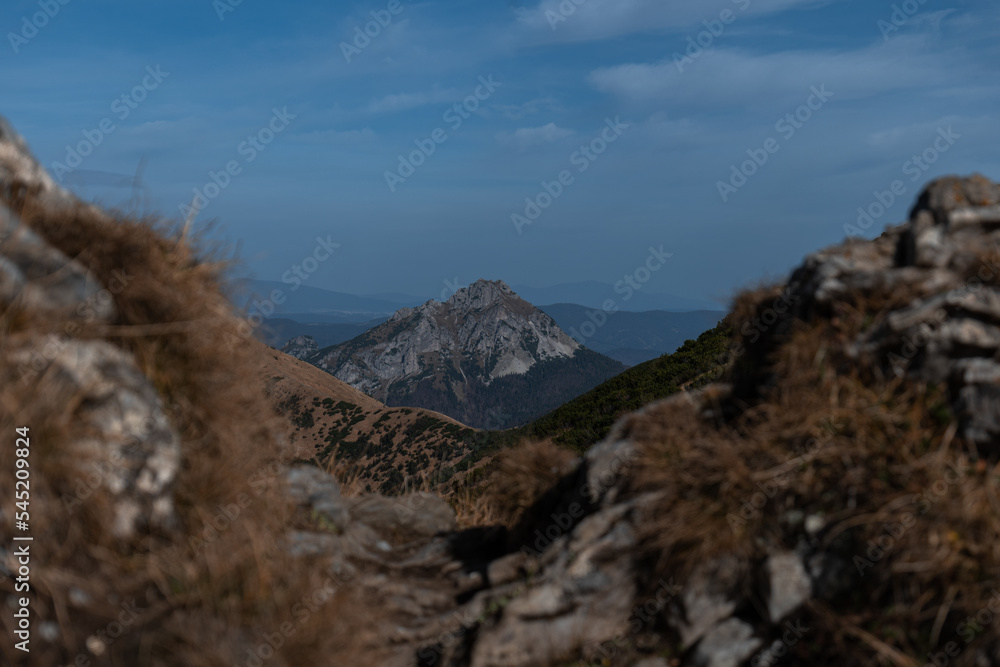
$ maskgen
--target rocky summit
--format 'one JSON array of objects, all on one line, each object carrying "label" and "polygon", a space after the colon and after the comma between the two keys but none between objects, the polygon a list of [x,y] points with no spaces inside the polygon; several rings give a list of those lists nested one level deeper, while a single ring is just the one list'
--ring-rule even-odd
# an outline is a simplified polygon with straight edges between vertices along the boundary
[{"label": "rocky summit", "polygon": [[308,342],[297,339],[286,344],[286,349],[352,386],[390,406],[413,406],[436,410],[473,427],[497,429],[522,424],[589,390],[624,369],[622,364],[584,348],[561,329],[553,319],[516,295],[504,282],[481,280],[456,292],[446,302],[430,301],[419,307],[400,309],[386,322],[345,343],[322,349],[312,354],[304,353]]},{"label": "rocky summit", "polygon": [[[21,665],[500,667],[675,667],[1000,665],[1000,403],[997,398],[1000,341],[1000,187],[982,176],[941,179],[927,186],[907,221],[871,241],[855,240],[812,254],[781,284],[742,293],[727,317],[735,337],[707,386],[662,398],[620,418],[608,436],[577,458],[543,441],[504,451],[466,497],[414,492],[396,496],[351,492],[351,481],[299,460],[289,442],[290,424],[271,409],[256,347],[223,295],[222,267],[204,260],[182,230],[103,211],[56,189],[9,126],[0,122],[0,434],[0,488],[11,491],[0,503],[1,651],[7,663]],[[490,346],[491,334],[467,337],[500,354],[457,367],[491,387],[513,367],[558,362],[560,334],[537,319],[538,347]],[[447,303],[399,313],[391,327],[436,332],[425,341],[461,339]],[[518,304],[502,285],[486,284],[454,300],[465,312],[489,311],[500,339],[506,331],[498,303]],[[14,505],[17,459],[30,463],[30,513]],[[10,539],[30,532],[30,549]],[[14,614],[28,608],[27,630]],[[21,636],[31,652],[12,648]]]}]

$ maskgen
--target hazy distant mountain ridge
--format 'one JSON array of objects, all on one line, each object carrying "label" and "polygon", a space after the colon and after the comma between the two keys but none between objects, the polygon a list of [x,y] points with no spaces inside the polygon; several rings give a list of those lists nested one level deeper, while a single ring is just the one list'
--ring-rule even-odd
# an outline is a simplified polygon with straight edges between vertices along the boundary
[{"label": "hazy distant mountain ridge", "polygon": [[[473,426],[499,428],[519,423],[539,413],[554,399],[561,403],[623,370],[622,364],[585,349],[564,332],[552,318],[519,297],[504,282],[481,280],[457,291],[447,302],[429,301],[420,307],[399,309],[388,321],[347,342],[321,350],[304,359],[387,405],[409,405],[437,410]],[[553,384],[550,400],[525,399],[525,391],[534,393],[532,378],[544,376]],[[503,388],[496,385],[501,379],[506,379]]]},{"label": "hazy distant mountain ridge", "polygon": [[386,321],[388,316],[382,318],[365,322],[353,323],[339,322],[341,323],[312,322],[307,319],[303,322],[284,317],[266,319],[260,328],[255,329],[255,336],[269,346],[279,349],[292,339],[302,336],[312,338],[316,341],[318,349],[345,342]]},{"label": "hazy distant mountain ridge", "polygon": [[295,283],[260,280],[246,280],[232,287],[231,301],[239,308],[245,309],[247,313],[265,318],[290,316],[294,320],[306,322],[356,323],[385,318],[402,306],[419,303],[419,297],[412,297],[412,301],[400,302],[395,295],[384,295],[390,298],[356,295]]}]

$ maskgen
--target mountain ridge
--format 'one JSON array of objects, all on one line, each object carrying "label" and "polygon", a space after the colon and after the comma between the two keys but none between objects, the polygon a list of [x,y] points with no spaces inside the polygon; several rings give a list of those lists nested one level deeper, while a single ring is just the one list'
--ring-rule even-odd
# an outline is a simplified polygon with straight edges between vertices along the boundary
[{"label": "mountain ridge", "polygon": [[[320,350],[304,359],[388,405],[411,405],[438,410],[474,427],[505,428],[533,415],[516,405],[516,394],[532,390],[521,380],[529,375],[532,379],[549,373],[541,366],[552,364],[560,388],[551,400],[570,398],[566,392],[581,393],[625,368],[622,364],[584,348],[559,327],[550,316],[523,300],[505,282],[481,280],[457,291],[445,302],[429,300],[421,306],[398,309],[386,322],[346,342]],[[478,403],[498,394],[503,398],[485,411]],[[497,389],[497,381],[506,388]]]},{"label": "mountain ridge", "polygon": [[290,446],[297,459],[317,462],[322,469],[341,471],[353,475],[360,491],[399,493],[416,478],[447,482],[455,465],[469,455],[472,429],[444,414],[421,408],[389,407],[314,366],[272,349],[261,346],[256,353],[258,374],[272,405],[292,426]]},{"label": "mountain ridge", "polygon": [[[557,324],[575,340],[594,351],[631,366],[646,362],[674,351],[687,340],[694,338],[713,326],[724,314],[720,311],[706,311],[673,312],[660,310],[639,312],[615,311],[598,327],[594,321],[601,322],[599,309],[593,310],[579,304],[558,303],[536,306],[555,320]],[[281,349],[294,338],[304,336],[313,338],[320,349],[343,343],[388,320],[386,317],[359,323],[326,323],[314,321],[314,316],[307,314],[287,314],[281,317],[269,317],[257,330],[257,338],[276,349]],[[294,357],[303,358],[299,353],[290,352]]]}]

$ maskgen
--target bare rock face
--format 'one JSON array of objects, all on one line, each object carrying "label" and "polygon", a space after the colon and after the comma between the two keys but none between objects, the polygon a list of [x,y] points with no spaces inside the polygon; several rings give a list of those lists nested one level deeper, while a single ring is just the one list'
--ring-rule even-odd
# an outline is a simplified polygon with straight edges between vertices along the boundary
[{"label": "bare rock face", "polygon": [[319,349],[316,341],[312,336],[302,335],[291,339],[282,346],[281,351],[297,359],[303,360],[317,353]]},{"label": "bare rock face", "polygon": [[325,351],[317,365],[372,396],[384,401],[389,397],[389,384],[419,377],[439,362],[428,357],[440,357],[487,385],[500,376],[526,373],[534,365],[549,359],[572,357],[581,346],[559,328],[551,318],[520,299],[505,283],[481,280],[468,287],[460,289],[445,303],[430,301],[421,307],[400,309],[384,324],[370,332],[371,347],[359,349],[347,342]]},{"label": "bare rock face", "polygon": [[[419,307],[400,309],[386,322],[347,342],[299,357],[389,406],[421,407],[441,412],[473,427],[494,429],[511,427],[538,416],[620,372],[625,366],[582,347],[558,326],[552,318],[519,297],[504,282],[481,280],[457,291],[444,303],[432,300]],[[288,344],[293,353],[305,353],[304,342],[297,339]],[[550,387],[538,392],[537,378],[544,376]]]},{"label": "bare rock face", "polygon": [[923,224],[923,214],[927,213],[935,224],[947,226],[951,224],[953,219],[961,220],[963,216],[962,211],[1000,206],[1000,186],[979,174],[966,178],[950,176],[936,180],[924,189],[910,213],[911,224]]},{"label": "bare rock face", "polygon": [[[629,637],[629,618],[637,599],[636,565],[629,557],[636,547],[634,524],[641,515],[641,501],[611,502],[634,453],[622,441],[602,443],[583,459],[566,483],[570,503],[554,509],[534,546],[506,554],[503,541],[479,529],[455,533],[453,513],[442,500],[423,493],[391,499],[374,496],[337,500],[332,486],[326,494],[305,492],[303,479],[317,477],[323,473],[294,470],[289,479],[293,494],[311,511],[319,511],[323,505],[338,501],[349,520],[343,531],[331,536],[298,534],[295,538],[300,545],[328,538],[329,563],[343,569],[338,554],[346,554],[355,582],[367,596],[385,606],[387,625],[377,631],[387,645],[379,657],[379,664],[404,666],[421,664],[502,667],[556,664],[560,657],[585,650],[596,652],[601,643]],[[678,593],[674,585],[663,582],[649,600],[658,613]]]}]

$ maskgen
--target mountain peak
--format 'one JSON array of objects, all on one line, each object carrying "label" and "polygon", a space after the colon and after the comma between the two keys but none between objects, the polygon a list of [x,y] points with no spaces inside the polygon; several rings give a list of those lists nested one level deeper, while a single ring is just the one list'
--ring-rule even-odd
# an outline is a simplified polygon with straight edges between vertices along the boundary
[{"label": "mountain peak", "polygon": [[[621,365],[584,348],[560,328],[551,317],[522,299],[503,281],[479,280],[458,290],[446,302],[430,301],[420,307],[399,309],[389,321],[346,343],[319,351],[307,360],[360,390],[390,405],[408,405],[436,410],[476,427],[504,428],[534,416],[551,407],[546,403],[574,396],[619,371]],[[558,374],[563,385],[547,389],[545,400],[524,397],[535,390],[536,378],[547,376],[553,385]],[[513,407],[500,416],[490,414],[485,406],[494,406],[503,397]]]},{"label": "mountain peak", "polygon": [[485,308],[500,303],[509,298],[519,298],[509,286],[502,280],[491,281],[484,279],[480,279],[470,285],[456,291],[445,303],[452,308],[458,307]]}]

